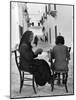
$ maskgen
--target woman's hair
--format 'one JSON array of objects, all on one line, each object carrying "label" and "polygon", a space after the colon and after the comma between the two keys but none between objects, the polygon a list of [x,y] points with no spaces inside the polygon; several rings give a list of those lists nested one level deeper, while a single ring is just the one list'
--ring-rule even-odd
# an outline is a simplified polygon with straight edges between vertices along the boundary
[{"label": "woman's hair", "polygon": [[25,34],[22,35],[21,41],[20,39],[19,49],[21,45],[23,43],[29,44],[29,40],[31,35],[33,35],[33,32],[31,31],[27,31],[23,33]]},{"label": "woman's hair", "polygon": [[55,44],[56,42],[56,46],[58,44],[64,44],[65,40],[64,42],[64,37],[62,36],[57,36]]}]

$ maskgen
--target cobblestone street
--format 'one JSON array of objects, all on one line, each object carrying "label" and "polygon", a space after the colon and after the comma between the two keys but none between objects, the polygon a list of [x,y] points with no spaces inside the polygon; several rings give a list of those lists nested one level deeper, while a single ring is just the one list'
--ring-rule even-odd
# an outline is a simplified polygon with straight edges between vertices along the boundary
[{"label": "cobblestone street", "polygon": [[[20,82],[20,78],[19,74],[15,61],[14,54],[12,54],[11,61],[11,95],[12,93],[11,97],[13,98],[20,97],[30,97],[37,96],[35,97],[42,96],[49,96],[60,95],[73,94],[73,55],[71,52],[71,59],[69,65],[69,71],[68,75],[69,73],[68,77],[69,75],[68,80],[68,91],[70,92],[66,93],[65,88],[66,87],[60,86],[55,85],[54,91],[52,93],[51,90],[51,85],[47,83],[45,86],[40,87],[40,85],[37,89],[36,87],[37,93],[37,94],[34,93],[33,88],[32,86],[28,87],[30,86],[24,86],[22,89],[21,95],[19,92],[20,83],[18,82]],[[38,47],[42,47],[43,49],[43,53],[37,57],[40,59],[44,59],[50,64],[48,61],[49,57],[48,59],[48,53],[47,52],[51,47],[51,45],[46,43],[42,43],[40,41],[37,47],[38,49]],[[31,82],[27,83],[30,84],[31,84]],[[34,50],[36,49],[35,47]]]}]

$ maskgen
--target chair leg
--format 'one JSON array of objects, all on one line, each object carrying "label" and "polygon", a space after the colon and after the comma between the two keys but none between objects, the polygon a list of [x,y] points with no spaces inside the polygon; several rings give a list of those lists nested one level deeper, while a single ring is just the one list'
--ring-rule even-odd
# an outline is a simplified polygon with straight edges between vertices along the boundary
[{"label": "chair leg", "polygon": [[65,73],[64,74],[63,72],[62,77],[63,75],[62,84],[65,84]]},{"label": "chair leg", "polygon": [[51,83],[51,90],[53,93],[54,85],[54,73],[53,71],[53,75]]},{"label": "chair leg", "polygon": [[68,92],[67,83],[68,73],[66,73],[65,78],[65,86],[66,92]]},{"label": "chair leg", "polygon": [[57,85],[60,85],[61,84],[60,79],[60,73],[58,73],[58,78]]},{"label": "chair leg", "polygon": [[53,92],[54,87],[54,83],[52,81],[51,86],[51,91]]},{"label": "chair leg", "polygon": [[23,86],[24,78],[24,73],[22,73],[22,75],[20,71],[20,91],[19,90],[20,94]]},{"label": "chair leg", "polygon": [[32,81],[34,93],[37,94],[34,83],[35,80],[33,75],[33,80]]},{"label": "chair leg", "polygon": [[66,85],[65,83],[65,87],[67,94],[68,92],[67,83]]}]

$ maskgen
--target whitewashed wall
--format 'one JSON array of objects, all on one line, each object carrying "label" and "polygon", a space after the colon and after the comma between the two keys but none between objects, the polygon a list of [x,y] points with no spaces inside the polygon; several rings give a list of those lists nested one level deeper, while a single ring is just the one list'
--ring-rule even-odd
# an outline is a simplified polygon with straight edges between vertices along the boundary
[{"label": "whitewashed wall", "polygon": [[15,45],[19,43],[19,28],[18,25],[19,27],[19,23],[18,10],[18,6],[16,2],[12,2],[11,5],[11,48],[14,49]]},{"label": "whitewashed wall", "polygon": [[[63,37],[64,35],[65,40],[65,44],[68,46],[71,46],[72,48],[73,40],[73,6],[61,5],[56,5],[57,15],[57,17],[55,18],[50,17],[52,16],[48,16],[46,21],[45,21],[44,25],[46,29],[46,32],[49,32],[48,28],[51,27],[51,33],[52,37],[51,40],[52,38],[52,42],[53,44],[55,40],[54,35],[55,37],[55,29],[54,28],[56,24],[57,26],[57,34],[58,36],[60,32]],[[53,9],[54,5],[52,5],[51,8],[52,11],[54,8]]]},{"label": "whitewashed wall", "polygon": [[25,15],[24,14],[24,9],[27,9],[26,4],[24,3],[12,2],[11,5],[11,48],[14,49],[17,43],[18,45],[20,41],[19,25],[23,27],[23,32],[27,30],[27,24],[26,19],[27,19]]}]

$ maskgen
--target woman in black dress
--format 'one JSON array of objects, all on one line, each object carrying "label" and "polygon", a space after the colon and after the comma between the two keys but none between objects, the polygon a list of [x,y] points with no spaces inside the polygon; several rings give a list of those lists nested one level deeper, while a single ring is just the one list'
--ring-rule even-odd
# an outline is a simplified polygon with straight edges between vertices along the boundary
[{"label": "woman in black dress", "polygon": [[48,64],[45,60],[41,59],[40,60],[38,59],[34,59],[39,55],[37,54],[41,54],[43,50],[41,48],[37,49],[34,53],[32,49],[31,43],[33,39],[33,32],[31,31],[28,31],[24,32],[24,33],[21,39],[19,47],[20,57],[20,59],[21,69],[26,71],[29,72],[34,75],[35,79],[35,80],[37,84],[42,86],[43,84],[44,86],[47,81],[49,83],[51,78],[51,74],[50,69]]}]

